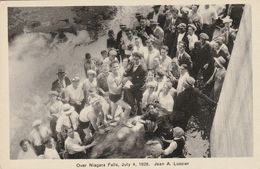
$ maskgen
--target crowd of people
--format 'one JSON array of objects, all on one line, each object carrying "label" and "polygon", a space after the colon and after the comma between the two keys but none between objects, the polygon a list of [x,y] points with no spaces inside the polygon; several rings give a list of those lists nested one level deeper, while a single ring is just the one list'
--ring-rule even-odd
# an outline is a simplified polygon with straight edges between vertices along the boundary
[{"label": "crowd of people", "polygon": [[[162,147],[161,152],[157,157],[167,158],[178,157],[184,157],[183,150],[185,143],[185,133],[190,117],[200,111],[199,98],[204,100],[212,107],[216,107],[224,80],[243,10],[243,5],[227,5],[223,6],[207,5],[174,6],[170,5],[161,6],[155,5],[152,12],[145,14],[140,12],[136,14],[136,19],[132,25],[120,24],[120,30],[117,34],[112,30],[108,30],[107,49],[100,51],[101,57],[94,57],[89,53],[85,54],[84,66],[85,78],[81,79],[77,74],[71,79],[67,77],[64,64],[58,67],[57,78],[53,83],[49,95],[49,100],[46,104],[49,114],[50,123],[49,127],[44,126],[39,119],[33,122],[32,131],[27,139],[21,140],[20,145],[22,149],[17,158],[78,159],[87,158],[91,148],[99,143],[94,138],[99,134],[104,134],[113,127],[122,126],[129,128],[129,130],[138,124],[146,131],[144,135],[149,145],[161,143]],[[198,87],[199,80],[203,83],[203,87]],[[148,157],[156,157],[152,154],[147,154]]]}]

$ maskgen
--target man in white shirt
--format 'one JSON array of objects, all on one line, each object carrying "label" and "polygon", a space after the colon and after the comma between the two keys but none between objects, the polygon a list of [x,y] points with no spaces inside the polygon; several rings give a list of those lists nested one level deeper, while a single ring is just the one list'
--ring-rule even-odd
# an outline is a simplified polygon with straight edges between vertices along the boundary
[{"label": "man in white shirt", "polygon": [[145,48],[144,53],[144,60],[146,64],[147,69],[150,70],[153,68],[153,61],[155,57],[159,57],[160,54],[158,50],[154,48],[153,43],[152,45],[152,41],[153,40],[150,39],[146,40],[146,42],[147,48]]},{"label": "man in white shirt", "polygon": [[79,134],[72,129],[69,129],[68,132],[68,136],[66,140],[65,141],[65,149],[68,154],[68,159],[84,159],[86,157],[85,150],[90,148],[96,144],[93,142],[90,144],[86,146],[83,146],[82,143],[81,138],[80,140]]},{"label": "man in white shirt", "polygon": [[54,146],[53,147],[52,141],[53,140],[49,139],[48,140],[44,142],[45,147],[44,158],[47,159],[60,159],[60,157],[57,151]]},{"label": "man in white shirt", "polygon": [[209,36],[209,40],[211,40],[213,36],[214,30],[215,32],[216,20],[218,19],[218,15],[217,14],[216,9],[215,9],[211,7],[208,4],[206,5],[200,10],[200,14],[202,18],[203,23],[202,32],[204,32]]},{"label": "man in white shirt", "polygon": [[187,65],[183,64],[182,64],[179,69],[180,69],[180,76],[177,87],[177,96],[180,92],[184,91],[185,87],[184,89],[184,83],[186,80],[186,78],[190,76],[188,72]]},{"label": "man in white shirt", "polygon": [[173,98],[170,92],[171,87],[172,89],[172,84],[170,82],[166,82],[163,87],[162,91],[159,94],[158,100],[161,108],[162,108],[163,111],[160,112],[159,116],[168,115],[170,115],[171,114],[173,110],[174,102]]},{"label": "man in white shirt", "polygon": [[196,34],[195,33],[195,32],[197,29],[195,25],[193,24],[188,24],[188,28],[187,35],[188,33],[187,37],[189,42],[189,50],[191,51],[194,47],[195,42],[199,41],[198,40],[198,38]]},{"label": "man in white shirt", "polygon": [[75,108],[73,107],[68,104],[64,104],[63,108],[63,112],[62,114],[57,121],[56,129],[58,138],[58,140],[60,136],[61,138],[61,132],[63,127],[68,128],[66,129],[72,128],[73,130],[77,130],[78,126],[78,120],[79,116],[77,112],[73,109]]},{"label": "man in white shirt", "polygon": [[33,129],[29,135],[29,139],[31,142],[37,156],[42,155],[44,154],[45,146],[44,147],[43,142],[51,136],[51,131],[47,127],[42,125],[42,121],[40,120],[35,120],[32,125]]},{"label": "man in white shirt", "polygon": [[67,87],[66,88],[65,93],[66,97],[66,101],[75,108],[76,112],[79,113],[84,106],[84,92],[82,83],[80,83],[80,78],[77,76],[75,76],[72,80],[72,84]]},{"label": "man in white shirt", "polygon": [[17,159],[36,159],[38,158],[31,146],[30,141],[25,139],[21,141],[20,144],[21,150],[18,154]]},{"label": "man in white shirt", "polygon": [[160,54],[161,54],[160,57],[162,67],[164,71],[170,71],[171,65],[172,60],[171,59],[168,55],[168,49],[169,51],[168,47],[164,45],[164,46],[161,47]]}]

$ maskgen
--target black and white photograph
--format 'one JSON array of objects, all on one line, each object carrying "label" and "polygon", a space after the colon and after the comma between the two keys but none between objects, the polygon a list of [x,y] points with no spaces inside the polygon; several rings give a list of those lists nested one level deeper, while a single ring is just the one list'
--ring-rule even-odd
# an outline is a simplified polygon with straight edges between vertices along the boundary
[{"label": "black and white photograph", "polygon": [[207,158],[230,157],[252,157],[254,148],[253,139],[253,93],[251,4],[196,4],[188,3],[184,5],[174,4],[165,4],[161,3],[149,5],[120,6],[116,5],[80,6],[41,6],[12,6],[7,9],[8,43],[9,101],[9,126],[4,126],[9,132],[9,152],[11,160],[34,159],[42,160],[47,159],[65,160],[70,159],[110,159]]}]

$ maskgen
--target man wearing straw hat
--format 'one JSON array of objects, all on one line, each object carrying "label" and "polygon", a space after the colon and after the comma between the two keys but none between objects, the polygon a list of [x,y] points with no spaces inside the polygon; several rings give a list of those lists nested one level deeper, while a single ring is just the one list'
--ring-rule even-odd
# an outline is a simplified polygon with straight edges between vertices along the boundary
[{"label": "man wearing straw hat", "polygon": [[51,132],[46,126],[42,126],[42,121],[38,119],[32,123],[32,125],[33,129],[29,135],[29,139],[31,142],[37,156],[42,155],[44,154],[45,146],[43,145],[44,141],[50,137],[51,133]]},{"label": "man wearing straw hat", "polygon": [[200,92],[197,88],[194,88],[195,80],[195,79],[189,76],[190,77],[185,78],[185,80],[183,84],[184,88],[184,90],[178,94],[175,100],[174,106],[173,109],[173,115],[171,120],[173,125],[173,126],[177,126],[180,127],[185,130],[188,122],[191,116],[199,110],[199,106],[198,99],[199,97],[203,99],[211,105],[216,105],[216,102],[211,99],[205,95]]},{"label": "man wearing straw hat", "polygon": [[153,42],[154,46],[158,49],[160,49],[163,44],[164,36],[164,30],[157,24],[159,24],[158,22],[154,20],[150,20],[150,28],[152,29],[153,33],[153,34],[149,36],[153,39]]},{"label": "man wearing straw hat", "polygon": [[79,76],[75,76],[72,80],[72,84],[67,87],[66,88],[65,92],[66,98],[67,103],[68,103],[74,107],[77,113],[79,113],[84,106],[85,105],[84,96],[83,86],[81,82],[80,84],[80,80]]},{"label": "man wearing straw hat", "polygon": [[73,130],[77,130],[78,126],[78,120],[79,116],[77,112],[74,109],[74,107],[68,104],[64,104],[63,108],[63,112],[62,114],[57,121],[56,130],[58,134],[58,138],[62,130],[62,128],[66,128],[67,129],[72,128]]},{"label": "man wearing straw hat", "polygon": [[214,82],[213,93],[213,99],[216,101],[218,101],[221,91],[223,84],[225,78],[226,70],[224,66],[226,62],[224,58],[222,57],[218,57],[220,58],[214,58],[215,62],[215,65],[214,63],[215,68],[214,72],[210,79],[207,81],[205,85],[207,85],[213,82]]}]

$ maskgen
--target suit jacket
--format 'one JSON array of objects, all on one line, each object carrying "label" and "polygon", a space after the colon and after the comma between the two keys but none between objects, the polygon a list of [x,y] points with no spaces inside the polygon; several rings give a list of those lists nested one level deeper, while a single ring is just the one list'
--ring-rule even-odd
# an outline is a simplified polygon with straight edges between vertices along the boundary
[{"label": "suit jacket", "polygon": [[186,52],[185,51],[181,57],[179,57],[179,51],[178,53],[177,51],[176,56],[178,60],[179,65],[185,64],[189,67],[187,68],[190,69],[192,68],[192,65],[191,56]]},{"label": "suit jacket", "polygon": [[[160,27],[163,28],[165,24],[166,18],[166,17],[164,13],[159,13],[158,19],[157,22],[158,22]],[[147,19],[150,19],[148,20],[153,19],[154,13],[154,11],[150,12],[149,12],[147,16]]]},{"label": "suit jacket", "polygon": [[[52,85],[51,90],[54,91],[56,91],[60,93],[60,91],[61,87],[58,79],[56,80],[52,83]],[[67,85],[63,87],[66,87],[71,84],[71,83],[70,79],[66,76],[65,77],[65,85]]]},{"label": "suit jacket", "polygon": [[133,68],[134,70],[134,65],[135,64],[131,65],[130,69],[127,71],[125,76],[130,77],[131,81],[133,84],[131,88],[132,90],[137,91],[142,91],[143,89],[144,83],[145,85],[146,72],[144,68],[140,64],[138,67],[134,72]]}]

